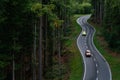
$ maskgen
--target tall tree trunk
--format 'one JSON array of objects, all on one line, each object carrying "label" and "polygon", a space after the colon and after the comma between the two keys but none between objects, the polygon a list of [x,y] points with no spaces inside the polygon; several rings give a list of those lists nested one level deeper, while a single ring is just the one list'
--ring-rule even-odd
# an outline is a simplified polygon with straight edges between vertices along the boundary
[{"label": "tall tree trunk", "polygon": [[58,80],[62,80],[61,67],[61,31],[59,27],[58,32],[58,51],[59,63],[59,68],[60,66],[59,71],[60,79]]},{"label": "tall tree trunk", "polygon": [[[51,61],[51,64],[49,64],[52,68],[53,64],[53,56],[55,55],[56,51],[56,31],[54,27],[53,30],[52,34],[53,36],[52,43],[53,47],[52,45],[52,51],[51,58],[48,59]],[[53,67],[51,73],[55,73],[53,71]],[[53,80],[53,76],[52,79],[50,80]],[[49,55],[50,55],[50,54],[49,53]]]},{"label": "tall tree trunk", "polygon": [[48,28],[47,19],[47,15],[45,15],[45,60],[44,58],[45,65],[45,69],[48,64],[47,60],[48,62],[48,58],[47,51],[48,51],[47,48],[47,43],[48,45],[47,38],[47,33],[48,29],[47,26]]},{"label": "tall tree trunk", "polygon": [[98,25],[99,22],[99,12],[100,14],[99,10],[100,12],[99,0],[97,0],[97,9],[96,7],[97,15],[97,21],[96,19]]},{"label": "tall tree trunk", "polygon": [[39,80],[42,80],[42,15],[40,18],[40,26],[39,39]]},{"label": "tall tree trunk", "polygon": [[14,56],[14,52],[13,55],[13,62],[12,60],[13,66],[13,67],[12,71],[13,69],[12,73],[13,71],[12,75],[12,77],[13,75],[12,80],[15,80],[15,65]]},{"label": "tall tree trunk", "polygon": [[[15,59],[14,58],[15,54],[15,50],[13,48],[13,52],[12,55],[13,53],[12,64],[13,64],[12,67],[13,67],[12,70],[12,80],[15,80]],[[13,44],[15,48],[16,42],[14,37]]]},{"label": "tall tree trunk", "polygon": [[[39,69],[38,80],[42,80],[42,70],[43,72],[42,67],[42,51],[43,53],[42,48],[42,27],[43,25],[42,16],[40,17],[39,26],[40,27],[39,30],[40,28],[39,33],[39,54],[38,52],[39,60]],[[41,5],[42,4],[42,0],[40,0]]]},{"label": "tall tree trunk", "polygon": [[100,1],[100,26],[102,22],[102,4],[101,0]]},{"label": "tall tree trunk", "polygon": [[[58,26],[57,29],[57,38],[58,44],[57,42],[58,54],[58,59],[59,57],[58,61],[59,59],[59,76],[60,76],[59,80],[62,80],[61,67],[61,27],[63,30],[63,23],[62,26]],[[60,14],[59,14],[61,19],[63,20],[64,17],[62,13],[63,13],[63,9],[64,8],[60,7]]]},{"label": "tall tree trunk", "polygon": [[95,17],[94,21],[96,24],[97,18],[97,0],[95,0],[95,9],[94,7],[95,13]]},{"label": "tall tree trunk", "polygon": [[[23,73],[24,65],[24,54],[22,54],[21,57],[21,64],[22,66],[20,70],[21,70],[20,73],[20,80],[24,80],[23,77],[24,77]],[[23,53],[23,52],[24,51],[20,52]]]},{"label": "tall tree trunk", "polygon": [[36,80],[36,33],[37,35],[36,28],[36,21],[34,24],[34,39],[33,50],[34,48],[32,56],[33,69],[33,80]]}]

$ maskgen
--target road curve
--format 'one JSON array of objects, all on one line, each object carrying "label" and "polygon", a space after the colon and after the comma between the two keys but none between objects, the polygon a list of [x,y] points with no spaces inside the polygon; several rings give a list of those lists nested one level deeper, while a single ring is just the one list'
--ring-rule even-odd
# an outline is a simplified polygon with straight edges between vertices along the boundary
[{"label": "road curve", "polygon": [[[87,16],[83,16],[77,19],[77,23],[81,26],[82,30],[82,31],[86,31],[87,35],[86,36],[82,36],[82,34],[80,34],[77,40],[77,45],[81,53],[83,59],[84,67],[84,73],[83,80],[112,80],[111,70],[110,69],[109,65],[105,59],[97,49],[94,44],[93,42],[93,38],[95,31],[95,30],[91,25],[87,23],[88,18],[89,20],[90,15],[85,15]],[[88,48],[90,50],[92,55],[91,57],[87,57],[85,56],[85,52]]]}]

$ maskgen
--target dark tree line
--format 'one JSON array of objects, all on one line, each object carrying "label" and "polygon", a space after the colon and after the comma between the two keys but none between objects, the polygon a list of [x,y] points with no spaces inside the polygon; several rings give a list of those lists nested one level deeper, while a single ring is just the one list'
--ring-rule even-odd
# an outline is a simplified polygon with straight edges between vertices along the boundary
[{"label": "dark tree line", "polygon": [[92,10],[93,15],[91,16],[94,16],[92,20],[93,20],[93,22],[100,24],[102,24],[103,20],[104,10],[104,1],[106,0],[91,0],[91,3],[93,7],[93,12]]},{"label": "dark tree line", "polygon": [[119,52],[120,46],[119,47],[120,43],[120,36],[119,38],[120,32],[120,21],[119,23],[120,19],[119,21],[120,17],[119,19],[120,15],[120,2],[119,0],[113,1],[115,0],[92,0],[91,2],[93,6],[94,10],[93,11],[93,16],[94,16],[92,20],[96,23],[99,23],[103,25],[101,25],[103,29],[104,30],[102,30],[104,38],[105,38],[109,45],[109,46],[113,51],[118,52]]},{"label": "dark tree line", "polygon": [[[64,74],[66,73],[65,66],[62,62],[62,58],[65,52],[66,47],[65,49],[64,43],[70,32],[71,22],[71,18],[76,12],[77,11],[81,13],[89,13],[91,8],[91,6],[88,2],[87,4],[85,3],[90,1],[88,0],[0,0],[0,80],[63,80],[64,78]],[[77,5],[79,5],[79,9],[76,9]]]},{"label": "dark tree line", "polygon": [[73,1],[69,0],[0,0],[0,80],[51,80],[63,80],[65,72],[65,67],[62,63],[61,59],[64,54],[64,38],[68,36],[69,34],[69,28],[71,24],[71,19],[70,21],[71,15],[75,13],[72,6],[73,2],[78,1],[79,4],[81,4],[83,0],[77,0]]}]

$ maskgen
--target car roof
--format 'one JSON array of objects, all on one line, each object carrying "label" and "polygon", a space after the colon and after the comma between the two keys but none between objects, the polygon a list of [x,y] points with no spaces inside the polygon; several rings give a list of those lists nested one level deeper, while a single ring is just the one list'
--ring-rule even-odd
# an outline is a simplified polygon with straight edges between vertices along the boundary
[{"label": "car roof", "polygon": [[86,52],[90,52],[90,50],[86,50]]}]

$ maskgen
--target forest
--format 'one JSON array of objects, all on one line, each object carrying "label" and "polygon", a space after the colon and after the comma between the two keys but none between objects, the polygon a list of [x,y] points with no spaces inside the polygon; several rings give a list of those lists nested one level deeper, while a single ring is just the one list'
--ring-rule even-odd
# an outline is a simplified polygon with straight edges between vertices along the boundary
[{"label": "forest", "polygon": [[92,0],[91,2],[93,6],[94,12],[93,10],[93,14],[94,18],[92,19],[93,21],[94,22],[101,25],[102,29],[102,34],[105,39],[107,42],[110,49],[115,52],[119,53],[120,51],[120,45],[119,47],[120,43],[120,37],[119,39],[120,31],[120,26],[119,28],[120,24],[119,20],[120,14],[120,2],[119,0],[113,1],[115,0]]},{"label": "forest", "polygon": [[69,50],[67,50],[67,48],[66,44],[69,39],[70,34],[75,32],[72,29],[74,26],[71,19],[72,19],[73,15],[78,14],[92,14],[92,16],[91,21],[95,23],[95,24],[99,24],[102,29],[103,36],[109,45],[109,48],[114,51],[119,53],[120,46],[120,36],[119,38],[120,30],[120,19],[120,0],[0,0],[0,80],[69,80],[69,75],[67,79],[65,79],[65,75],[66,75],[70,68],[66,67],[63,58],[65,55],[69,56]]}]

